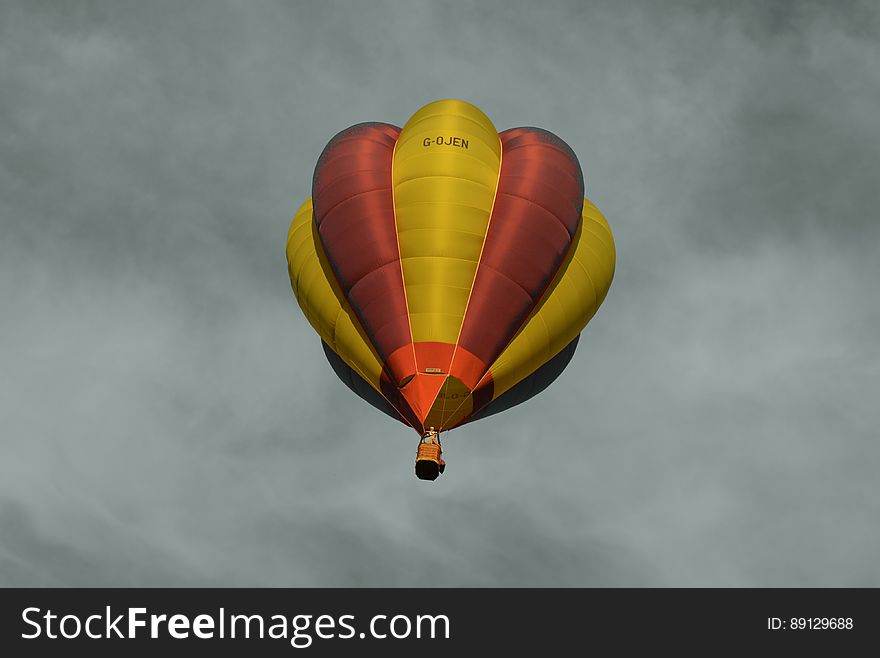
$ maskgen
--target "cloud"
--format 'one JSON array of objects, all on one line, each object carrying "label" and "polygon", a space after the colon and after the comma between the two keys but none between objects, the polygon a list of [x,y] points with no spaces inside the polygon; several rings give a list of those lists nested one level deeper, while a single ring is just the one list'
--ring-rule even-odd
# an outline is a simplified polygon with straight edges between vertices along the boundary
[{"label": "cloud", "polygon": [[[578,586],[877,586],[878,512],[877,312],[872,283],[880,278],[873,188],[879,163],[876,12],[869,3],[717,6],[599,3],[329,2],[317,4],[8,3],[0,12],[0,220],[0,294],[4,302],[0,349],[0,582],[5,585]],[[448,96],[473,101],[501,128],[533,124],[554,131],[572,145],[583,166],[588,194],[612,223],[618,250],[617,278],[568,369],[548,391],[526,405],[452,433],[444,444],[450,467],[432,486],[412,477],[415,437],[353,396],[335,378],[290,292],[282,247],[291,215],[309,192],[312,168],[327,139],[348,125],[369,119],[401,124],[423,103]]]}]

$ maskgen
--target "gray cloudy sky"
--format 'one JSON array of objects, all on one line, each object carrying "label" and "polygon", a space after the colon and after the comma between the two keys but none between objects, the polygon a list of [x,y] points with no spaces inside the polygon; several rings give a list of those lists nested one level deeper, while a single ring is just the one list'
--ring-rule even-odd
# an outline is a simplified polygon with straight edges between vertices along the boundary
[{"label": "gray cloudy sky", "polygon": [[[350,2],[3,2],[0,20],[0,585],[419,586],[880,586],[880,353],[878,186],[880,179],[880,15],[876,3],[504,2]],[[445,443],[448,469],[433,485],[412,475],[417,436],[357,399],[335,378],[290,292],[283,249],[290,217],[309,192],[312,168],[326,140],[352,123],[376,119],[400,125],[426,101],[453,97],[474,102],[501,128],[535,124],[567,140],[582,160],[588,195],[606,214],[617,237],[618,271],[610,292],[563,377],[531,403],[451,434]]]}]

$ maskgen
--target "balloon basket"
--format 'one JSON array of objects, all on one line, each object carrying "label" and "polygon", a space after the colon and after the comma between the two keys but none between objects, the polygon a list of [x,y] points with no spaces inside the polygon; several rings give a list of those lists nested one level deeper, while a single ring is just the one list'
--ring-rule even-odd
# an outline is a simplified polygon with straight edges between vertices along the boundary
[{"label": "balloon basket", "polygon": [[439,443],[420,443],[417,454],[415,465],[415,472],[417,477],[422,480],[435,480],[445,469],[445,463],[441,457],[442,451],[441,447]]}]

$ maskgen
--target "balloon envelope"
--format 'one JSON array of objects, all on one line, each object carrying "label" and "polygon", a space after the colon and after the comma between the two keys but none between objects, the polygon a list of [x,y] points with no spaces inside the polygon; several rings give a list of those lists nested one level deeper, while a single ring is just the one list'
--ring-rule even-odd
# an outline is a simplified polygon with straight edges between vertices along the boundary
[{"label": "balloon envelope", "polygon": [[572,358],[580,333],[605,298],[615,270],[615,248],[608,222],[585,196],[581,168],[572,150],[557,136],[537,128],[516,128],[499,133],[485,114],[465,101],[443,100],[422,107],[401,128],[385,123],[360,123],[339,133],[327,144],[315,168],[311,197],[298,210],[288,231],[287,254],[291,284],[300,308],[322,339],[324,351],[334,371],[351,390],[377,408],[424,434],[428,429],[445,430],[501,411],[535,396],[557,377]]}]

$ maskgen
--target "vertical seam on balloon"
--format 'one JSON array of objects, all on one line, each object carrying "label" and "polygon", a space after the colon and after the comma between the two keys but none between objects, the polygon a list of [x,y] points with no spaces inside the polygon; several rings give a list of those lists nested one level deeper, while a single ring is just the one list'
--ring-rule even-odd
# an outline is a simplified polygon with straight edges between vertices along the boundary
[{"label": "vertical seam on balloon", "polygon": [[[452,368],[466,318],[480,266],[490,230],[499,189],[504,155],[504,147],[500,135],[496,134],[498,139],[499,149],[499,153],[498,174],[496,180],[495,189],[485,233],[476,265],[467,300],[451,358],[449,368]],[[445,416],[446,398],[444,396],[440,417],[441,429]],[[452,412],[453,416],[463,406],[465,401],[468,397],[472,397],[472,390],[468,396],[466,396]],[[447,381],[451,374],[447,373]]]},{"label": "vertical seam on balloon", "polygon": [[[418,367],[415,348],[408,300],[401,248],[400,244],[396,206],[396,200],[394,178],[394,172],[397,148],[403,129],[397,136],[392,153],[390,177],[391,175],[392,213],[394,221],[394,229],[395,237],[398,253],[398,260],[400,268],[401,282],[404,298],[411,346],[413,358],[413,366],[417,373]],[[399,381],[393,382],[395,386],[399,386]]]}]

